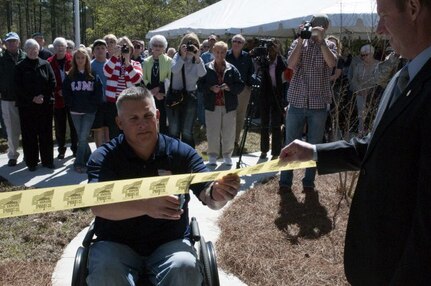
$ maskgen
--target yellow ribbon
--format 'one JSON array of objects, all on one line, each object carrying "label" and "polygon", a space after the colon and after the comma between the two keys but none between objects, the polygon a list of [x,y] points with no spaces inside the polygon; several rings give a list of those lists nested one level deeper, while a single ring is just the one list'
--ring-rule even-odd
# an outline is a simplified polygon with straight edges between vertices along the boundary
[{"label": "yellow ribbon", "polygon": [[34,189],[0,193],[0,218],[12,217],[86,207],[144,199],[177,194],[184,194],[188,193],[190,184],[193,184],[217,180],[228,174],[237,174],[240,176],[273,172],[288,170],[308,168],[317,166],[314,161],[302,162],[282,163],[278,159],[255,165],[234,170],[216,171],[210,172],[151,177],[93,183],[89,184],[61,186],[48,188]]}]

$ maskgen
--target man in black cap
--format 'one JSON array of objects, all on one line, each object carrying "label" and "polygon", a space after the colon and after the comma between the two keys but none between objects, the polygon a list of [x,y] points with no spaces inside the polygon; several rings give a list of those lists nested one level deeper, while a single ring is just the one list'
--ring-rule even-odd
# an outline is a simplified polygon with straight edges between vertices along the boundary
[{"label": "man in black cap", "polygon": [[32,35],[32,38],[36,40],[38,43],[40,47],[39,53],[38,56],[40,58],[46,60],[50,57],[53,56],[53,53],[44,47],[45,43],[45,40],[43,35],[41,32],[37,32]]}]

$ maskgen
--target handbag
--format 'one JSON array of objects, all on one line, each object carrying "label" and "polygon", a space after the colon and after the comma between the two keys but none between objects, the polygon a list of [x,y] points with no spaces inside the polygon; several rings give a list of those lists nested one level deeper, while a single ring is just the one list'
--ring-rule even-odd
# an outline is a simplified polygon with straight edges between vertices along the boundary
[{"label": "handbag", "polygon": [[184,65],[182,68],[182,73],[183,89],[181,90],[174,90],[172,87],[172,83],[173,73],[171,73],[170,85],[166,96],[166,106],[170,108],[172,108],[180,105],[184,100],[187,95],[186,85],[185,80],[185,76]]}]

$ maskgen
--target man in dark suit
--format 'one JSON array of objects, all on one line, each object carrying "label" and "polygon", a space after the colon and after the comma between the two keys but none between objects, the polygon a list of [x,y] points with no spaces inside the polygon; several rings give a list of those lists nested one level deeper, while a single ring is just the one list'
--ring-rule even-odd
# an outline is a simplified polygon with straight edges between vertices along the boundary
[{"label": "man in dark suit", "polygon": [[349,142],[341,141],[325,144],[312,145],[296,140],[283,149],[280,158],[286,161],[302,161],[316,159],[319,173],[324,174],[349,170],[359,170],[360,174],[351,207],[345,246],[345,270],[348,281],[353,285],[429,285],[431,281],[431,34],[429,30],[431,15],[431,0],[377,0],[377,10],[380,17],[377,33],[387,36],[394,50],[409,61],[406,67],[396,74],[386,88],[371,133],[364,139],[355,138]]}]

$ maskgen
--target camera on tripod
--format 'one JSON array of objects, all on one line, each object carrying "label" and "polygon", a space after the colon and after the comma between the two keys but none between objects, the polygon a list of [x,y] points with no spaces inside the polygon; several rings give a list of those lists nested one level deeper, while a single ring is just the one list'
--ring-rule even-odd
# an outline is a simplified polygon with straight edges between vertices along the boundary
[{"label": "camera on tripod", "polygon": [[275,45],[272,39],[260,39],[259,42],[259,46],[253,48],[252,53],[252,57],[256,58],[256,62],[261,66],[259,67],[265,67],[269,66],[268,49]]}]

